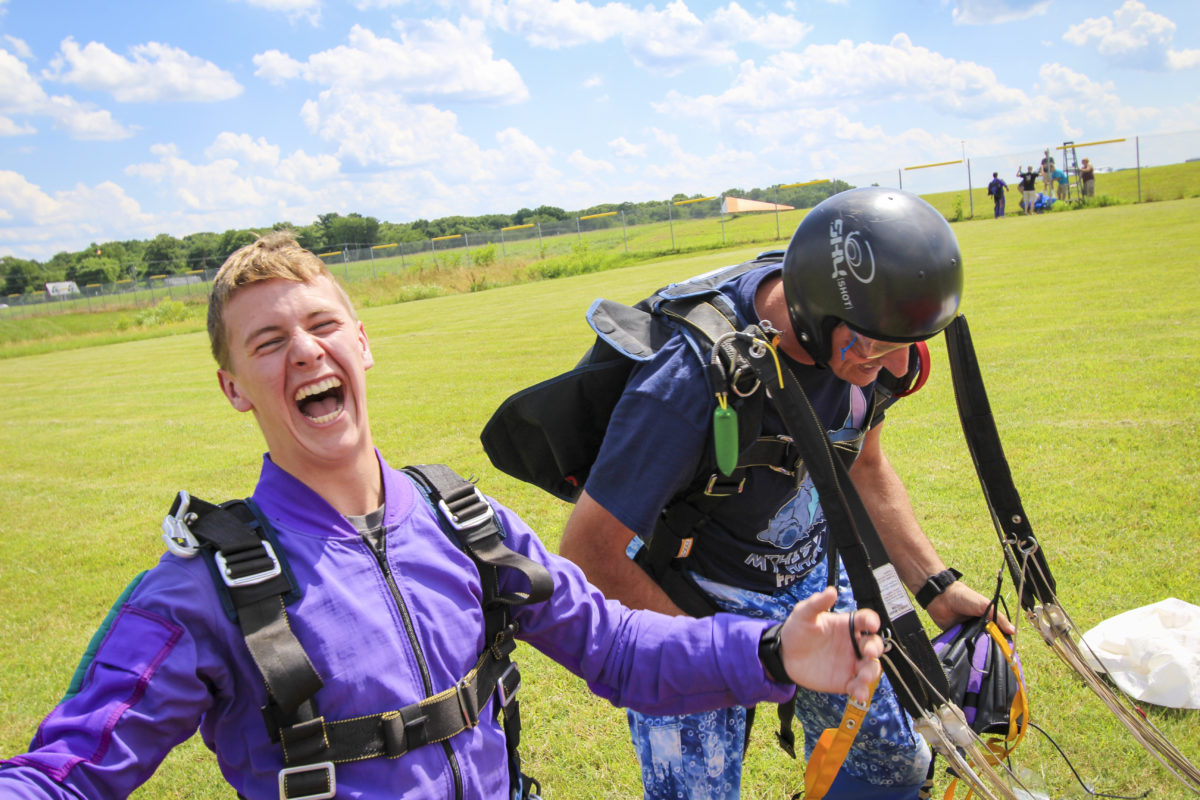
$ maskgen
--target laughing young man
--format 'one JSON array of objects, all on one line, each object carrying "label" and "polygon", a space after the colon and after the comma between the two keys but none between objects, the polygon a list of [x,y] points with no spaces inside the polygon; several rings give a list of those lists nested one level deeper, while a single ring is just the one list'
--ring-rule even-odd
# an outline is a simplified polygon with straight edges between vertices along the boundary
[{"label": "laughing young man", "polygon": [[[389,466],[373,445],[367,408],[365,372],[374,364],[365,328],[321,261],[279,232],[233,253],[216,277],[209,309],[209,332],[221,391],[236,411],[253,413],[268,446],[252,501],[287,566],[294,590],[258,630],[240,605],[236,623],[216,582],[207,559],[169,553],[124,593],[93,641],[68,694],[40,725],[28,751],[0,763],[0,796],[7,798],[125,797],[147,780],[170,750],[199,730],[228,782],[241,797],[492,798],[527,795],[529,787],[510,771],[505,729],[497,718],[497,704],[508,704],[504,689],[486,686],[473,707],[474,668],[501,644],[485,641],[484,574],[444,531],[439,516],[410,476]],[[878,619],[871,611],[849,616],[826,613],[836,599],[832,590],[798,605],[782,626],[728,614],[700,620],[633,611],[604,599],[572,564],[550,553],[513,512],[493,503],[507,548],[540,567],[554,582],[548,599],[512,608],[518,636],[587,681],[592,691],[611,702],[659,715],[788,699],[795,681],[813,689],[864,696],[879,673]],[[299,660],[287,641],[296,640],[319,687],[309,702],[319,707],[301,723],[280,710],[286,687],[271,684],[265,662]],[[498,569],[498,593],[507,598],[532,589],[518,569]],[[459,730],[438,737],[439,714],[449,708]],[[303,777],[319,779],[319,787],[294,785],[296,762]],[[369,758],[334,757],[359,744]]]}]

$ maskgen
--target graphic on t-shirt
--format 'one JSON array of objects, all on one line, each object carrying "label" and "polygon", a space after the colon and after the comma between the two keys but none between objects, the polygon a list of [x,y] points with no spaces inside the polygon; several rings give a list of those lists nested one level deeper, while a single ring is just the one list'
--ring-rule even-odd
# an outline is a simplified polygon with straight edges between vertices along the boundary
[{"label": "graphic on t-shirt", "polygon": [[784,550],[792,550],[802,538],[811,537],[812,529],[823,517],[819,502],[819,498],[810,478],[806,478],[798,491],[787,501],[770,521],[767,529],[759,533],[757,539]]},{"label": "graphic on t-shirt", "polygon": [[[781,507],[771,519],[766,530],[759,532],[757,539],[787,552],[785,557],[756,555],[747,560],[756,562],[765,569],[767,564],[777,572],[787,574],[788,580],[781,581],[783,585],[807,573],[824,557],[826,524],[818,495],[810,477],[806,476],[798,489]],[[860,387],[852,387],[848,411],[840,428],[828,432],[836,448],[849,450],[856,454],[860,451],[865,434],[864,426],[867,409],[867,395]]]}]

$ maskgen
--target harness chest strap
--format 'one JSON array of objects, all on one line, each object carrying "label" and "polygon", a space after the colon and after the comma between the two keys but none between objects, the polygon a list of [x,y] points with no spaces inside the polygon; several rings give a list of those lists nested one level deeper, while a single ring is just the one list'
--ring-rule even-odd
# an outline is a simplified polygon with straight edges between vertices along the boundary
[{"label": "harness chest strap", "polygon": [[[319,713],[313,697],[324,684],[289,626],[286,604],[300,595],[272,536],[248,501],[234,501],[217,506],[181,493],[164,525],[170,550],[185,557],[203,551],[219,585],[225,587],[222,602],[241,627],[248,649],[268,688],[268,703],[262,710],[271,739],[283,745],[285,768],[279,773],[280,798],[314,800],[336,796],[336,764],[373,757],[394,758],[425,744],[439,742],[477,725],[491,695],[497,696],[510,752],[510,764],[517,764],[516,744],[519,739],[519,714],[515,697],[521,677],[511,658],[517,626],[507,612],[511,605],[539,602],[549,597],[554,582],[544,567],[506,548],[490,506],[474,486],[443,466],[435,465],[408,469],[439,510],[439,517],[476,563],[483,583],[486,646],[469,673],[451,688],[399,709],[341,721],[328,721]],[[499,596],[497,567],[514,567],[527,575],[530,591]],[[435,481],[419,470],[436,473]]]}]

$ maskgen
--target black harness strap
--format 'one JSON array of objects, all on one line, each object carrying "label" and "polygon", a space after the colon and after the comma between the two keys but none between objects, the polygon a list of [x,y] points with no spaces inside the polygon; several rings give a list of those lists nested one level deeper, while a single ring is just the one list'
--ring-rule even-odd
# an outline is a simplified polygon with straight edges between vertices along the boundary
[{"label": "black harness strap", "polygon": [[[520,704],[514,695],[520,679],[515,663],[509,659],[518,625],[511,618],[510,607],[542,602],[550,598],[554,587],[552,577],[547,568],[504,546],[501,528],[490,505],[476,487],[443,465],[406,466],[403,471],[415,480],[438,510],[443,525],[476,564],[482,580],[486,647],[480,658],[481,663],[489,659],[482,670],[503,671],[495,680],[509,757],[510,789],[519,789],[523,798],[536,782],[523,773],[518,749],[520,740]],[[524,575],[529,585],[528,591],[499,594],[497,569],[502,566],[515,569]],[[507,688],[502,679],[508,679],[512,688]]]},{"label": "black harness strap", "polygon": [[913,717],[937,705],[937,696],[949,697],[949,688],[944,671],[895,571],[870,516],[801,386],[789,369],[779,364],[770,350],[745,333],[731,340],[759,377],[796,444],[817,488],[833,541],[841,555],[858,603],[879,613],[882,634],[896,642],[912,660],[891,658],[885,662],[892,680],[903,683],[909,691],[896,691],[898,700]]},{"label": "black harness strap", "polygon": [[[496,713],[503,713],[512,787],[519,787],[523,797],[534,783],[521,773],[518,751],[520,720],[516,695],[521,677],[511,657],[518,627],[508,611],[513,606],[545,601],[553,590],[553,578],[543,566],[507,548],[493,510],[474,485],[440,464],[405,469],[437,511],[444,530],[475,562],[482,580],[485,648],[470,671],[451,688],[399,709],[340,721],[327,720],[318,711],[314,696],[324,684],[289,626],[286,604],[300,595],[281,553],[250,501],[235,500],[218,506],[191,497],[181,510],[182,493],[172,508],[172,517],[187,527],[218,581],[228,613],[238,621],[252,658],[267,685],[268,703],[262,710],[271,739],[282,744],[285,767],[279,774],[280,798],[314,800],[336,796],[336,764],[374,757],[395,758],[426,744],[440,742],[477,725],[491,696],[497,696]],[[515,568],[527,577],[529,591],[499,594],[498,568]],[[187,555],[182,538],[174,538],[178,553]]]},{"label": "black harness strap", "polygon": [[[945,334],[956,402],[964,434],[1014,585],[1021,590],[1020,602],[1024,609],[1031,611],[1040,603],[1056,603],[1056,587],[1042,550],[1025,513],[1002,447],[966,319],[961,313],[946,329]],[[1023,568],[1017,552],[1033,561],[1033,567]]]},{"label": "black harness strap", "polygon": [[190,530],[200,543],[211,548],[211,564],[226,590],[248,648],[265,681],[268,691],[268,705],[263,712],[278,719],[289,719],[309,703],[302,717],[313,716],[317,710],[308,702],[324,684],[288,624],[284,598],[296,591],[274,547],[260,532],[261,527],[252,508],[244,501],[234,501],[218,506],[192,497],[189,508],[197,517]]}]

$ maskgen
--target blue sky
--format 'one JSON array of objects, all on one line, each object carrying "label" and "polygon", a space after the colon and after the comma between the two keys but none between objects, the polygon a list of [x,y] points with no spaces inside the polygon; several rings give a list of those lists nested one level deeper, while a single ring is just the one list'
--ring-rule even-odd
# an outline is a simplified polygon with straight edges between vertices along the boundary
[{"label": "blue sky", "polygon": [[780,3],[692,0],[617,2],[570,0],[206,0],[0,0],[0,254],[45,260],[56,252],[108,241],[313,221],[319,214],[356,212],[394,222],[459,214],[508,213],[543,204],[577,210],[600,202],[639,201],[858,174],[979,154],[1035,153],[1058,142],[1200,130],[1200,4],[1192,0],[812,0]]}]

